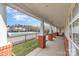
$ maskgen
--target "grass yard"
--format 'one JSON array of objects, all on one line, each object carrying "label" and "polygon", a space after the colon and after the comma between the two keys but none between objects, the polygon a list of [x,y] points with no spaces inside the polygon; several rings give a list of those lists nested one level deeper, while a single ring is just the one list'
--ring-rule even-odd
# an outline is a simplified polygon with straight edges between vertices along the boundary
[{"label": "grass yard", "polygon": [[24,56],[31,52],[31,51],[37,47],[38,47],[38,43],[36,39],[31,39],[33,40],[29,40],[22,43],[14,46],[13,49],[13,53],[17,56]]}]

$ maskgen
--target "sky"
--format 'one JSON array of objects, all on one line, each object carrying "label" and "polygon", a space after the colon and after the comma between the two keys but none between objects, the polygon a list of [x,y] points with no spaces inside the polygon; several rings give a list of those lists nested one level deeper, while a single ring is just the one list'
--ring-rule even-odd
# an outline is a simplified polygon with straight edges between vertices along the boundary
[{"label": "sky", "polygon": [[39,26],[40,26],[40,21],[32,17],[22,13],[12,8],[7,6],[6,11],[7,9],[7,25],[11,25],[9,26],[17,24],[26,25]]},{"label": "sky", "polygon": [[[39,20],[25,14],[19,11],[7,6],[6,11],[7,9],[7,25],[11,25],[9,26],[17,24],[25,25],[29,25],[37,27],[40,27],[41,20],[40,22]],[[47,29],[48,28],[49,30],[50,26],[49,24],[44,22],[44,28]]]}]

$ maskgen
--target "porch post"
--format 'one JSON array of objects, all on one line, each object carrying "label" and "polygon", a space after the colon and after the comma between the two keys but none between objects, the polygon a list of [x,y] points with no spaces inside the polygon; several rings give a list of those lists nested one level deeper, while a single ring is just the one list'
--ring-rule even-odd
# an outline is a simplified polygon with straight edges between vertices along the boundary
[{"label": "porch post", "polygon": [[40,32],[39,36],[38,37],[38,41],[40,49],[41,48],[45,48],[46,46],[46,42],[44,32],[44,21],[41,21]]},{"label": "porch post", "polygon": [[54,30],[53,37],[56,38],[56,27],[54,27]]},{"label": "porch post", "polygon": [[5,22],[6,24],[6,6],[4,4],[0,4],[0,56],[10,56],[11,55],[12,45],[11,43],[7,43],[7,28]]},{"label": "porch post", "polygon": [[52,41],[53,39],[52,30],[52,26],[50,25],[48,37],[48,40]]},{"label": "porch post", "polygon": [[57,27],[57,36],[59,36],[59,31]]}]

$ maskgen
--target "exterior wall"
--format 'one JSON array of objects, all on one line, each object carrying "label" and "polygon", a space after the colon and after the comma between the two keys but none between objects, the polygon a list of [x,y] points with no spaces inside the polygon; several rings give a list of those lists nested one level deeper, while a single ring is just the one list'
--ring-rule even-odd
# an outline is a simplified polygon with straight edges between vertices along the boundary
[{"label": "exterior wall", "polygon": [[12,44],[11,43],[7,43],[7,33],[6,20],[7,19],[6,16],[6,6],[4,4],[0,4],[0,56],[11,56],[12,54]]},{"label": "exterior wall", "polygon": [[64,49],[65,47],[66,56],[70,55],[69,54],[69,49],[68,51],[69,46],[68,41],[66,37],[64,37]]},{"label": "exterior wall", "polygon": [[[75,43],[73,40],[74,40],[73,33],[78,33],[79,31],[79,27],[75,27],[73,28],[72,24],[73,26],[73,22],[75,22],[75,19],[76,21],[79,16],[78,13],[79,15],[79,8],[78,11],[75,12],[74,17],[73,15],[74,11],[73,10],[75,7],[74,8],[75,4],[72,4],[72,5],[69,12],[69,17],[66,21],[66,25],[64,29],[64,33],[66,38],[67,38],[68,42],[68,47],[69,55],[72,56],[76,56],[77,52],[79,49],[79,48]],[[71,29],[70,27],[71,25]],[[67,49],[66,47],[65,49]],[[77,8],[77,7],[76,6],[76,8]],[[75,10],[76,10],[76,9],[75,8]],[[65,42],[66,44],[66,41]]]},{"label": "exterior wall", "polygon": [[4,4],[0,4],[0,46],[1,46],[7,43],[7,30],[4,20],[5,22],[6,17],[5,14],[6,16],[5,9],[6,11]]},{"label": "exterior wall", "polygon": [[69,40],[71,40],[69,36],[69,29],[70,28],[66,27],[64,32],[66,40],[65,42],[65,44],[67,40],[68,41],[67,44],[68,42],[67,47],[68,48],[64,48],[69,50],[65,53],[68,53],[69,55],[73,54],[71,52],[71,41]]}]

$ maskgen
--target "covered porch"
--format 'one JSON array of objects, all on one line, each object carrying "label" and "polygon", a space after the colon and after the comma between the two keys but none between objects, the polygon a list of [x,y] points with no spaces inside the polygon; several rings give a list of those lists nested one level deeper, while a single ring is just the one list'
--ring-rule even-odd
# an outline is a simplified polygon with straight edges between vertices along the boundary
[{"label": "covered porch", "polygon": [[[39,20],[41,21],[40,30],[39,34],[36,39],[38,40],[39,48],[37,48],[27,55],[30,56],[34,56],[32,55],[37,56],[63,56],[72,55],[76,55],[75,50],[76,52],[76,48],[75,46],[71,40],[70,36],[69,33],[70,35],[69,29],[70,31],[69,26],[73,21],[69,23],[69,21],[72,9],[74,9],[71,7],[75,6],[75,4],[71,4],[67,3],[66,5],[66,3],[62,4],[60,3],[52,4],[46,3],[48,4],[31,4],[23,3],[25,4],[17,3],[11,4],[5,3],[7,4],[0,4],[0,22],[1,20],[0,27],[0,32],[1,36],[0,39],[0,56],[12,56],[12,52],[13,44],[7,41],[7,34],[6,19],[7,19],[6,16],[6,6],[9,6],[18,10],[19,11],[29,15],[30,16],[34,17]],[[44,22],[48,23],[49,25],[50,23],[50,26],[48,34],[47,35],[44,31],[45,27],[44,26]],[[79,13],[77,16],[78,19],[79,15]],[[47,42],[46,40],[47,38]],[[61,37],[62,36],[64,37]]]}]

